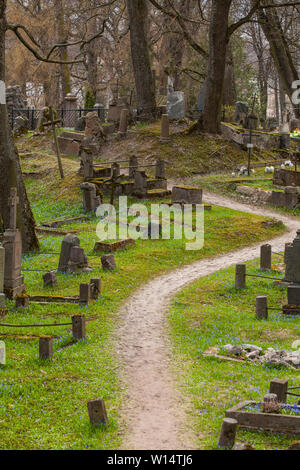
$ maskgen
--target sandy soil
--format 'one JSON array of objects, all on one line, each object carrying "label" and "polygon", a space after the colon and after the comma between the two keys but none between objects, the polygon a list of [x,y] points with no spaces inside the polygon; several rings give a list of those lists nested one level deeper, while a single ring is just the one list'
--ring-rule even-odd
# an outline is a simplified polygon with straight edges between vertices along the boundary
[{"label": "sandy soil", "polygon": [[[170,349],[167,338],[167,313],[172,299],[178,291],[191,282],[237,263],[246,261],[259,256],[260,244],[249,247],[212,259],[199,261],[152,280],[132,296],[123,307],[121,312],[121,325],[117,332],[117,351],[124,367],[121,379],[125,382],[128,392],[128,396],[122,414],[122,420],[126,428],[122,449],[139,450],[179,450],[196,448],[196,440],[191,431],[187,429],[184,398],[177,391],[175,379],[170,369]],[[300,225],[300,221],[295,218],[290,218],[268,210],[242,204],[227,198],[218,195],[205,193],[205,202],[246,212],[268,216],[283,220],[290,232],[270,241],[274,251],[284,250],[284,244],[291,241]]]}]

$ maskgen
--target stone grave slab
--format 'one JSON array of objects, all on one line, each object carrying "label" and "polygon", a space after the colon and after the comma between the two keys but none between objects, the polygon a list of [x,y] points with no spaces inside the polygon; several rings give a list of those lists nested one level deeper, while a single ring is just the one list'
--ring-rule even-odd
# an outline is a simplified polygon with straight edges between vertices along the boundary
[{"label": "stone grave slab", "polygon": [[109,243],[110,242],[96,242],[94,249],[95,252],[112,253],[125,249],[132,246],[135,246],[135,240],[131,239],[127,239],[125,240],[120,240]]}]

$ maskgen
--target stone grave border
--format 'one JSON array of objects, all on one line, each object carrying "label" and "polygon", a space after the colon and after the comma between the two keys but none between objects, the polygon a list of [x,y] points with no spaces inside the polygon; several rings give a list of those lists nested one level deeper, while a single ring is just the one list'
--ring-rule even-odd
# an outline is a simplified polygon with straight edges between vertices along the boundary
[{"label": "stone grave border", "polygon": [[[244,401],[226,411],[225,415],[228,418],[236,419],[241,428],[252,430],[262,430],[274,432],[291,433],[300,435],[300,416],[283,415],[272,413],[265,413],[258,411],[248,411],[244,409],[247,406],[262,406],[263,402],[249,401]],[[297,408],[300,410],[299,405],[293,405]]]}]

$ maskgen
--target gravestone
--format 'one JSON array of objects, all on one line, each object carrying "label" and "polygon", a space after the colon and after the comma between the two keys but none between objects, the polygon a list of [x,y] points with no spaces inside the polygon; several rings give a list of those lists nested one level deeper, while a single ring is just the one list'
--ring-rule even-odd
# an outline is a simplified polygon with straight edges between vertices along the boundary
[{"label": "gravestone", "polygon": [[244,124],[249,112],[249,107],[247,102],[236,102],[235,116],[234,119],[236,123],[240,124]]},{"label": "gravestone", "polygon": [[145,197],[147,193],[147,177],[145,171],[136,171],[135,176],[134,185],[134,189],[133,191],[134,195],[138,196],[139,197]]},{"label": "gravestone", "polygon": [[93,149],[89,147],[85,147],[81,149],[81,166],[80,173],[82,172],[84,179],[85,181],[94,177],[93,154]]},{"label": "gravestone", "polygon": [[68,272],[68,268],[69,264],[71,251],[72,247],[76,246],[80,247],[80,241],[78,237],[73,234],[67,234],[63,240],[62,242],[60,256],[58,270],[58,272],[64,273]]},{"label": "gravestone", "polygon": [[10,215],[9,228],[5,230],[3,241],[3,246],[5,250],[4,288],[4,292],[9,299],[13,299],[18,295],[23,294],[25,291],[24,279],[21,275],[22,244],[20,231],[17,228],[17,206],[19,202],[16,188],[11,188],[9,201],[10,207]]},{"label": "gravestone", "polygon": [[97,196],[96,186],[94,184],[86,182],[82,184],[81,183],[80,188],[83,192],[83,209],[89,212],[93,212],[97,210],[101,203],[101,196]]},{"label": "gravestone", "polygon": [[75,272],[79,271],[88,272],[92,271],[92,268],[89,267],[88,262],[88,258],[84,251],[84,249],[79,246],[72,246],[70,252],[70,256],[68,264],[68,272]]},{"label": "gravestone", "polygon": [[295,284],[300,284],[300,230],[298,230],[297,235],[292,244],[286,244],[285,255],[286,268],[285,275],[285,281]]},{"label": "gravestone", "polygon": [[169,119],[183,119],[185,116],[185,97],[184,92],[177,91],[175,92],[169,93],[167,96],[167,112]]},{"label": "gravestone", "polygon": [[57,279],[56,272],[54,271],[49,271],[43,275],[44,287],[53,287],[57,285]]},{"label": "gravestone", "polygon": [[172,203],[196,204],[202,204],[203,191],[202,188],[183,186],[174,186],[172,189]]},{"label": "gravestone", "polygon": [[108,270],[112,271],[112,270],[116,269],[116,265],[114,255],[110,254],[106,255],[104,255],[101,257],[101,261],[103,270]]},{"label": "gravestone", "polygon": [[82,147],[90,147],[94,155],[98,155],[102,146],[106,140],[106,136],[103,129],[100,119],[99,119],[97,111],[93,111],[88,113],[85,117],[85,125],[86,123],[85,132],[85,136],[82,142]]},{"label": "gravestone", "polygon": [[4,341],[0,341],[0,365],[5,365],[6,363],[6,347]]},{"label": "gravestone", "polygon": [[4,308],[5,307],[5,303],[4,284],[4,279],[5,259],[5,250],[0,244],[0,308]]}]

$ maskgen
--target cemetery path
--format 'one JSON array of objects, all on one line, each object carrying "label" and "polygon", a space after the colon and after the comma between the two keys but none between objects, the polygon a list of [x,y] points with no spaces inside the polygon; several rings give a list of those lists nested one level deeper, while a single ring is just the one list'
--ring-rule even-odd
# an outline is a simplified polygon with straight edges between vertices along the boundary
[{"label": "cemetery path", "polygon": [[[205,259],[183,267],[154,279],[138,290],[127,302],[121,310],[121,324],[117,334],[117,350],[124,367],[124,379],[128,388],[128,394],[126,406],[122,412],[127,431],[122,448],[133,450],[169,450],[195,449],[195,438],[187,428],[184,402],[186,398],[179,394],[171,369],[171,349],[168,343],[167,316],[169,306],[176,293],[191,282],[237,263],[259,257],[260,244],[252,246],[211,259]],[[228,198],[205,192],[205,202],[250,213],[273,217],[283,221],[289,229],[287,233],[270,241],[274,251],[282,251],[285,243],[290,242],[294,237],[296,231],[300,226],[299,219],[281,215],[270,210],[240,203]]]}]

